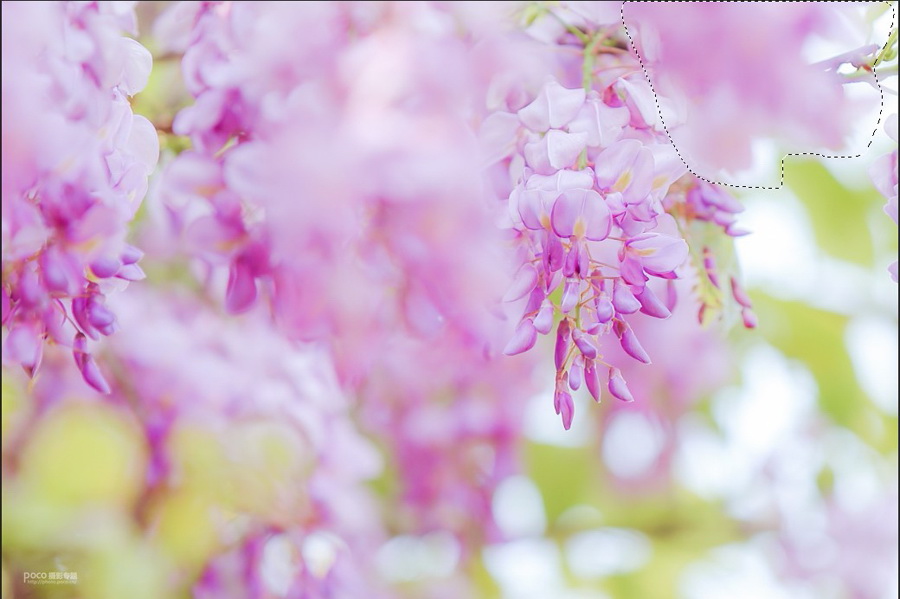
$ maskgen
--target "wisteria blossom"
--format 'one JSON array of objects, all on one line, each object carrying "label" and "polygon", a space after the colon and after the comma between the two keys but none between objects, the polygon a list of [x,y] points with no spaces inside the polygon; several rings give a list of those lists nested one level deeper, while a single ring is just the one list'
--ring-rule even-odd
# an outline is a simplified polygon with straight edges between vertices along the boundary
[{"label": "wisteria blossom", "polygon": [[3,8],[3,118],[2,321],[4,325],[4,363],[19,364],[33,376],[37,371],[47,342],[72,347],[76,364],[89,384],[102,392],[109,388],[91,355],[87,339],[95,340],[117,330],[116,316],[104,303],[108,293],[144,276],[138,264],[142,252],[127,243],[128,228],[147,190],[147,177],[156,165],[158,150],[157,132],[146,118],[133,114],[128,100],[145,86],[151,67],[151,54],[135,40],[121,33],[137,34],[133,8],[127,3],[4,3]]},{"label": "wisteria blossom", "polygon": [[[570,394],[584,385],[598,402],[607,389],[610,395],[626,402],[634,399],[621,370],[624,365],[607,360],[597,348],[605,335],[615,335],[628,357],[647,364],[652,360],[629,323],[637,311],[662,320],[669,316],[677,298],[673,286],[649,284],[675,280],[688,266],[687,226],[697,220],[718,224],[726,235],[736,235],[734,214],[742,210],[738,202],[722,190],[692,180],[651,110],[653,95],[646,82],[635,77],[640,67],[627,50],[619,22],[597,15],[574,15],[564,12],[540,15],[533,27],[560,54],[559,81],[549,81],[524,103],[507,105],[483,121],[481,137],[490,140],[512,136],[516,141],[488,154],[496,178],[509,177],[502,189],[508,193],[508,225],[514,232],[523,262],[504,300],[524,303],[523,316],[504,352],[511,355],[527,351],[536,343],[537,335],[556,331],[554,360],[557,372],[554,406],[566,429],[571,426],[574,405]],[[542,22],[567,23],[566,18],[573,22],[549,35]],[[739,292],[748,312],[745,322],[752,327],[748,298]],[[582,49],[574,55],[567,52],[573,43]]]},{"label": "wisteria blossom", "polygon": [[[816,243],[870,243],[876,257],[895,250],[851,203],[873,192],[813,180],[806,168],[787,181],[818,193],[745,188],[728,178],[765,172],[770,151],[858,154],[851,141],[872,130],[865,93],[889,98],[897,68],[896,8],[888,3],[424,2],[213,2],[3,2],[2,350],[3,596],[159,599],[458,599],[462,597],[722,597],[739,588],[746,596],[880,599],[896,596],[896,375],[895,301],[881,267],[819,259]],[[897,153],[844,162],[845,169],[865,169],[897,222]],[[734,554],[739,565],[719,577],[700,566]],[[772,286],[765,269],[786,266],[791,280]],[[816,211],[837,197],[841,218]],[[887,134],[897,142],[897,115],[886,119]]]}]

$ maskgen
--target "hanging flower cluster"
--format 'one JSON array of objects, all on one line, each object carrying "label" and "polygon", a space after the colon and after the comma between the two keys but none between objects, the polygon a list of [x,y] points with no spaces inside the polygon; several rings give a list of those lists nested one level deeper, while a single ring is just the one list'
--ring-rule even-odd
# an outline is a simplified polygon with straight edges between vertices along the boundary
[{"label": "hanging flower cluster", "polygon": [[136,34],[134,9],[126,3],[8,3],[3,5],[3,55],[2,300],[2,321],[4,325],[4,363],[20,364],[33,376],[38,370],[46,342],[69,346],[86,382],[102,392],[109,388],[88,350],[88,340],[113,333],[117,327],[115,315],[104,303],[108,293],[144,276],[138,264],[142,252],[126,242],[129,226],[147,190],[147,178],[157,163],[158,141],[154,127],[144,117],[133,115],[128,98],[144,88],[151,69],[151,54],[135,40],[120,33]]}]

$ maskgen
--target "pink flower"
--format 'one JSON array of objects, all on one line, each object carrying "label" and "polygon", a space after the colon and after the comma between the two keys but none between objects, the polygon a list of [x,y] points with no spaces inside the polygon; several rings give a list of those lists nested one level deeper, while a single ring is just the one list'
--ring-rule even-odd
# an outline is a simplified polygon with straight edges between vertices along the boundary
[{"label": "pink flower", "polygon": [[39,364],[43,345],[50,342],[73,348],[74,356],[86,382],[100,391],[108,387],[85,346],[85,335],[93,339],[116,331],[116,316],[104,306],[104,296],[145,275],[137,264],[142,253],[125,242],[129,226],[147,189],[147,178],[158,158],[158,139],[154,128],[144,117],[133,115],[128,98],[145,87],[151,67],[150,53],[134,40],[120,35],[123,27],[135,34],[133,9],[110,4],[42,3],[3,5],[3,146],[2,209],[4,325],[10,332],[4,344],[4,362],[21,363],[33,376]]}]

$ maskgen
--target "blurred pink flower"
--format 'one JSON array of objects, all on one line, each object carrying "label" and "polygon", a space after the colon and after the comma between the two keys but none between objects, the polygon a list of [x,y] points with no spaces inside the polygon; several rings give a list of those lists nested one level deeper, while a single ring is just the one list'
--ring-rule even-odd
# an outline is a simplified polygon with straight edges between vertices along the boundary
[{"label": "blurred pink flower", "polygon": [[151,69],[151,54],[135,40],[121,35],[122,28],[135,35],[133,9],[112,4],[54,3],[12,3],[3,5],[3,147],[2,206],[4,363],[20,364],[33,376],[38,369],[46,342],[73,347],[75,360],[87,383],[101,391],[108,387],[87,348],[85,336],[95,339],[116,331],[115,315],[104,306],[104,296],[144,276],[137,263],[142,253],[125,242],[129,225],[147,190],[147,178],[158,158],[158,141],[154,128],[144,117],[133,115],[128,98],[145,86]]}]

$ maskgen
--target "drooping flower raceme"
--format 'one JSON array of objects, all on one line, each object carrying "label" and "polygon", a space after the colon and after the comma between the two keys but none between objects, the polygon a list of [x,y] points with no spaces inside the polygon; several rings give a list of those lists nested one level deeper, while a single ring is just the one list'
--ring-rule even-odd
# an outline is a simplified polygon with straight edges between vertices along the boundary
[{"label": "drooping flower raceme", "polygon": [[506,103],[482,123],[481,138],[494,144],[485,152],[501,193],[508,192],[508,221],[521,253],[521,266],[504,299],[522,307],[522,317],[505,350],[508,355],[528,351],[536,342],[538,334],[555,332],[556,391],[553,403],[566,428],[571,425],[573,408],[571,393],[584,386],[598,402],[602,385],[623,402],[634,400],[619,366],[605,359],[599,349],[602,337],[613,334],[629,358],[649,364],[650,359],[630,324],[631,315],[641,312],[655,318],[668,318],[677,296],[671,284],[689,256],[685,227],[695,221],[709,221],[734,236],[734,215],[741,207],[726,192],[710,186],[686,195],[680,190],[701,185],[689,175],[661,127],[648,84],[641,78],[636,58],[627,52],[619,20],[603,14],[581,14],[565,7],[531,25],[560,55],[559,80],[550,81],[523,101]]},{"label": "drooping flower raceme", "polygon": [[134,12],[129,3],[3,3],[2,264],[3,362],[19,364],[33,375],[39,367],[45,343],[51,342],[70,347],[86,382],[101,392],[108,387],[88,348],[88,341],[117,330],[115,314],[104,304],[107,293],[144,276],[137,263],[142,252],[126,243],[127,229],[147,189],[147,177],[157,162],[158,142],[154,128],[145,118],[133,114],[128,99],[145,86],[151,67],[150,53],[133,39],[121,35],[122,30],[135,34]]},{"label": "drooping flower raceme", "polygon": [[[163,175],[161,195],[189,252],[215,273],[227,272],[223,304],[232,312],[245,312],[261,301],[270,305],[280,330],[293,341],[321,344],[334,361],[342,385],[360,399],[367,428],[382,439],[396,464],[412,528],[452,530],[461,539],[482,537],[491,530],[490,497],[495,484],[512,471],[521,422],[521,401],[530,394],[529,357],[509,361],[501,352],[516,322],[503,319],[500,300],[516,264],[504,232],[494,225],[499,206],[491,204],[481,172],[479,143],[470,124],[481,115],[496,64],[507,64],[512,58],[486,34],[479,49],[457,33],[466,16],[451,6],[348,3],[236,3],[176,6],[190,31],[180,36],[163,21],[169,40],[187,40],[183,64],[187,85],[197,102],[176,116],[174,131],[191,136],[194,148],[177,156]],[[440,414],[440,431],[428,426]],[[480,23],[466,23],[476,33]]]}]

